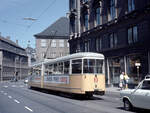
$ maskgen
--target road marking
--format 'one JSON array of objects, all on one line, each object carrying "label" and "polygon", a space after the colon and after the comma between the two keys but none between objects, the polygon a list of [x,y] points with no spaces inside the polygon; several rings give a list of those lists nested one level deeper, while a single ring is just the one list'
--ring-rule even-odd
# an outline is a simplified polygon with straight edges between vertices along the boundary
[{"label": "road marking", "polygon": [[16,103],[20,103],[18,100],[14,99],[14,100]]},{"label": "road marking", "polygon": [[1,91],[2,94],[4,91]]},{"label": "road marking", "polygon": [[9,86],[2,86],[6,88]]},{"label": "road marking", "polygon": [[16,85],[12,85],[12,87],[16,87]]},{"label": "road marking", "polygon": [[7,95],[7,93],[4,93],[4,95]]},{"label": "road marking", "polygon": [[20,87],[25,87],[22,85],[20,85]]},{"label": "road marking", "polygon": [[11,99],[13,97],[9,96],[7,97]]},{"label": "road marking", "polygon": [[33,112],[33,110],[26,106],[24,107],[31,112]]}]

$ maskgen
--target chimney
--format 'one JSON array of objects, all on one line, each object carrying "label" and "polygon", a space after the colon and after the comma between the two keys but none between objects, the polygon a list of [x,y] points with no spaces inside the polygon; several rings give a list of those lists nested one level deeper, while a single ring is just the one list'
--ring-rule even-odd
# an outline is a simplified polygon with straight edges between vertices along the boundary
[{"label": "chimney", "polygon": [[7,36],[6,39],[10,40],[10,36]]},{"label": "chimney", "polygon": [[18,40],[16,40],[16,44],[18,45]]}]

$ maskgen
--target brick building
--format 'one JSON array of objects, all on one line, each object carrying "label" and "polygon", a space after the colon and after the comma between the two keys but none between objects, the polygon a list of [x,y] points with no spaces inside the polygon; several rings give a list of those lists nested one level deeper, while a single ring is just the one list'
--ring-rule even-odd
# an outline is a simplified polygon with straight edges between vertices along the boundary
[{"label": "brick building", "polygon": [[35,35],[34,35],[36,38],[36,50],[37,60],[35,61],[39,62],[45,59],[51,59],[56,58],[62,56],[68,55],[69,53],[69,42],[68,44],[69,36],[69,22],[68,18],[64,17],[62,17],[59,19],[42,32]]}]

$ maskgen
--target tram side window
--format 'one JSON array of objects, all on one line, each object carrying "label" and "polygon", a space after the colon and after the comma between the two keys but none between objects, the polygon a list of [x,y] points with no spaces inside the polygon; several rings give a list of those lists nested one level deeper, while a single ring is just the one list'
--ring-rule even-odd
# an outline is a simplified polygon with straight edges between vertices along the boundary
[{"label": "tram side window", "polygon": [[72,74],[77,74],[82,72],[82,60],[80,59],[76,60],[72,60]]},{"label": "tram side window", "polygon": [[65,61],[64,64],[64,74],[69,74],[69,66],[70,62],[69,61]]},{"label": "tram side window", "polygon": [[96,69],[97,73],[103,73],[103,60],[97,59],[96,60]]},{"label": "tram side window", "polygon": [[58,63],[58,74],[63,74],[63,62],[59,62],[61,63]]},{"label": "tram side window", "polygon": [[57,64],[54,64],[54,70],[53,74],[57,74],[58,69]]},{"label": "tram side window", "polygon": [[82,72],[87,73],[96,73],[95,59],[84,59],[84,66],[83,70],[85,70]]},{"label": "tram side window", "polygon": [[52,64],[51,63],[48,67],[49,72],[48,75],[53,74],[53,69],[54,69]]}]

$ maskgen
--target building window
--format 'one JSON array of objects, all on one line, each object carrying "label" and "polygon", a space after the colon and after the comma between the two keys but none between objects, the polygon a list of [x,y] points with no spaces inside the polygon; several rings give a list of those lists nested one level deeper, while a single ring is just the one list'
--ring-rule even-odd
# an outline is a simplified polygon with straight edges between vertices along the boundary
[{"label": "building window", "polygon": [[135,0],[128,0],[128,12],[133,12],[131,11],[135,10]]},{"label": "building window", "polygon": [[46,40],[45,39],[41,39],[41,47],[46,47]]},{"label": "building window", "polygon": [[82,0],[83,3],[88,2],[88,0]]},{"label": "building window", "polygon": [[[148,63],[147,59],[148,59],[146,54],[141,54],[143,53],[139,54],[135,54],[127,56],[127,74],[130,75],[130,81],[134,83],[137,83],[139,79],[142,80],[140,79],[144,79],[143,78],[147,72],[148,71],[146,67],[147,67]],[[137,68],[135,64],[137,63],[140,63],[141,65],[139,68],[139,77],[138,75]]]},{"label": "building window", "polygon": [[51,47],[56,47],[56,40],[52,40]]},{"label": "building window", "polygon": [[109,5],[110,3],[109,10],[109,19],[108,17],[109,21],[110,21],[114,19],[115,19],[116,15],[116,10],[115,3],[116,5],[116,0],[110,0],[110,1]]},{"label": "building window", "polygon": [[115,33],[113,33],[109,35],[110,41],[110,48],[113,48],[117,46],[118,39],[117,38],[117,34]]},{"label": "building window", "polygon": [[64,40],[59,40],[59,47],[64,47]]},{"label": "building window", "polygon": [[89,23],[87,22],[89,21],[88,18],[89,20],[88,14],[85,14],[84,17],[84,31],[88,30]]},{"label": "building window", "polygon": [[97,38],[96,41],[96,51],[98,51],[102,50],[102,38]]},{"label": "building window", "polygon": [[132,27],[128,29],[128,43],[130,44],[138,42],[138,35],[137,30],[137,26],[133,26],[135,27]]},{"label": "building window", "polygon": [[90,44],[89,42],[91,41],[86,41],[85,44],[85,52],[89,52],[89,48]]},{"label": "building window", "polygon": [[109,65],[108,63],[109,69],[108,68],[109,72],[108,73],[110,74],[111,80],[110,82],[114,84],[118,84],[119,82],[120,71],[121,72],[125,72],[125,65],[124,58],[122,57],[118,57],[114,58],[109,58],[108,61]]},{"label": "building window", "polygon": [[99,38],[96,38],[96,51],[99,51]]},{"label": "building window", "polygon": [[51,55],[52,58],[56,57],[56,52],[52,52]]},{"label": "building window", "polygon": [[95,22],[96,26],[101,24],[101,15],[100,11],[101,13],[101,8],[99,7],[95,9]]},{"label": "building window", "polygon": [[99,47],[101,47],[98,49],[102,50],[102,39],[101,37],[99,41],[100,45]]},{"label": "building window", "polygon": [[75,0],[70,0],[71,9],[75,9]]}]

